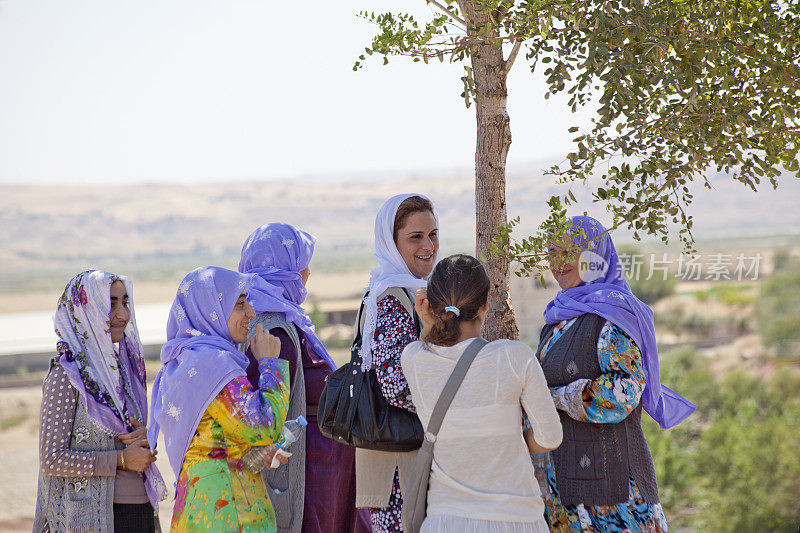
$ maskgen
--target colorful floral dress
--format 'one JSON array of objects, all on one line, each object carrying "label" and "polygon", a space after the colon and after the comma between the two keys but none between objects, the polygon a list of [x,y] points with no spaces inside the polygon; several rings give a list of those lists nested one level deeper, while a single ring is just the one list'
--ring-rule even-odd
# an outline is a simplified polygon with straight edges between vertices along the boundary
[{"label": "colorful floral dress", "polygon": [[[390,404],[415,412],[408,383],[402,370],[400,357],[405,346],[419,338],[412,318],[399,300],[392,296],[387,296],[378,303],[377,322],[375,333],[375,346],[372,356],[377,378],[383,395]],[[371,508],[370,511],[373,533],[394,533],[403,531],[401,519],[402,499],[399,482],[399,475],[396,470],[389,505],[385,508]]]},{"label": "colorful floral dress", "polygon": [[226,532],[231,531],[276,532],[275,514],[260,474],[255,474],[245,467],[241,458],[251,447],[273,444],[279,437],[288,410],[289,391],[288,362],[275,358],[266,358],[259,361],[259,389],[255,391],[245,376],[237,377],[230,381],[211,403],[202,417],[186,454],[178,481],[171,531],[203,531]]},{"label": "colorful floral dress", "polygon": [[[566,386],[552,388],[551,392],[556,408],[564,411],[572,418],[579,421],[598,423],[616,423],[625,419],[639,404],[645,384],[645,377],[641,353],[633,340],[616,325],[606,322],[599,336],[597,349],[599,365],[602,373],[597,379],[579,379]],[[668,532],[667,523],[660,504],[648,504],[643,499],[633,477],[629,471],[629,498],[627,502],[613,505],[563,505],[560,501],[556,484],[555,470],[550,453],[532,456],[545,506],[545,517],[552,532]],[[558,324],[540,354],[540,358],[545,358],[549,348],[577,319],[571,319]]]}]

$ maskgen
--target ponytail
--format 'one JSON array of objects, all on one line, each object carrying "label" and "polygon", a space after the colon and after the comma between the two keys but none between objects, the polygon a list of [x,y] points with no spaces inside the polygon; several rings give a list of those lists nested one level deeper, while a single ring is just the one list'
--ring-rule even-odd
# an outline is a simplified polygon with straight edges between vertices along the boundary
[{"label": "ponytail", "polygon": [[451,346],[457,343],[461,335],[461,325],[476,319],[480,309],[487,301],[490,282],[483,265],[473,256],[462,254],[457,254],[445,258],[436,265],[428,281],[427,296],[431,311],[436,318],[424,340],[434,345]]}]

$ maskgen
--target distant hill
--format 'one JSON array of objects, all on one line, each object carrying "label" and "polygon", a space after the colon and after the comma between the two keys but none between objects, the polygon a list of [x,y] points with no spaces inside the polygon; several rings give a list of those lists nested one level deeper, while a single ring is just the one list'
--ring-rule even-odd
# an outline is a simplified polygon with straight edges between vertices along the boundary
[{"label": "distant hill", "polygon": [[[163,184],[88,186],[0,186],[0,291],[24,290],[33,280],[45,279],[49,273],[72,271],[90,266],[125,267],[128,272],[170,272],[209,262],[233,265],[244,239],[256,226],[269,221],[284,221],[301,227],[318,236],[318,263],[332,269],[369,269],[374,215],[384,199],[399,192],[421,192],[431,197],[438,211],[444,251],[474,249],[474,202],[473,177],[467,173],[442,172],[371,182],[331,183],[316,181],[208,184],[194,186]],[[698,191],[694,208],[696,237],[737,237],[745,235],[794,234],[800,232],[800,180],[785,176],[778,191],[766,190],[756,194],[722,175],[711,180],[714,191]],[[543,217],[548,196],[562,190],[536,168],[510,172],[508,183],[509,214],[523,217],[522,231],[532,231]],[[583,203],[574,211],[596,213],[599,207]],[[579,199],[585,200],[589,193],[573,187]]]}]

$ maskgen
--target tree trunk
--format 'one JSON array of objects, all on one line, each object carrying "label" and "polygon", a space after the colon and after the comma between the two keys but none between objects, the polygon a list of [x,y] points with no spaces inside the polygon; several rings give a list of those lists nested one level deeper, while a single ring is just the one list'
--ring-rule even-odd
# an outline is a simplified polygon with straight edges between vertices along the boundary
[{"label": "tree trunk", "polygon": [[[484,260],[491,283],[489,295],[489,308],[483,330],[483,336],[489,341],[501,338],[518,339],[519,333],[510,299],[509,284],[509,262],[506,258],[489,257],[489,246],[499,227],[507,223],[505,191],[505,170],[507,154],[511,143],[510,122],[506,106],[507,99],[506,72],[502,49],[499,45],[488,43],[477,47],[471,55],[471,59],[477,94],[476,101],[477,136],[475,160],[476,246],[478,257]],[[470,0],[459,0],[458,4],[470,28],[484,27],[488,22],[488,15],[477,12],[475,3]],[[474,29],[467,29],[470,35],[475,36]]]}]

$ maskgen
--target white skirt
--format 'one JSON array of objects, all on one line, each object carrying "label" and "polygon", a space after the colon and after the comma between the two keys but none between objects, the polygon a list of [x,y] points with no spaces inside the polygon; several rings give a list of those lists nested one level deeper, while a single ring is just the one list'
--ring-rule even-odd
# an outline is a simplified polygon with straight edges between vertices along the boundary
[{"label": "white skirt", "polygon": [[480,520],[451,515],[435,515],[426,517],[420,529],[420,533],[549,533],[549,528],[543,518],[534,523],[524,522],[511,522]]}]

